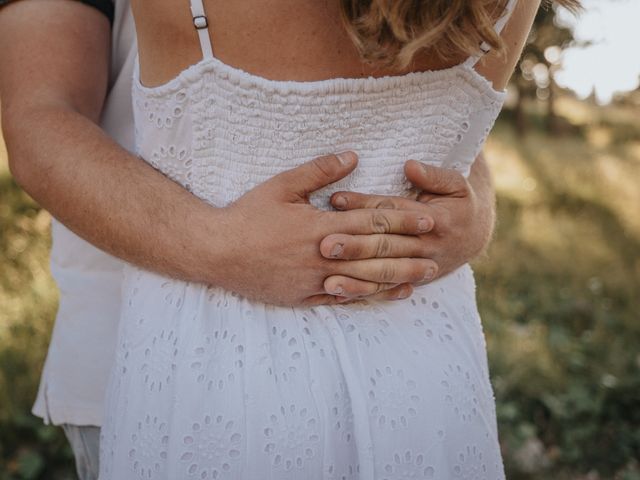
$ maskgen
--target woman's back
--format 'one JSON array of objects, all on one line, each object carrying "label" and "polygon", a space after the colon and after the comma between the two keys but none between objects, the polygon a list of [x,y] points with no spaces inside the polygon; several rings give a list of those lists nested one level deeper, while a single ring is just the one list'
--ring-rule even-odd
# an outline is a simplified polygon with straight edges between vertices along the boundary
[{"label": "woman's back", "polygon": [[[333,78],[354,78],[371,76],[400,75],[411,71],[439,70],[463,62],[467,56],[463,55],[445,60],[437,58],[429,51],[419,53],[410,67],[401,70],[373,65],[363,62],[341,19],[338,0],[319,1],[315,0],[246,0],[230,2],[221,0],[207,0],[205,4],[212,41],[215,46],[215,56],[225,63],[262,77],[279,80],[309,81]],[[141,78],[144,84],[149,86],[161,84],[176,76],[178,72],[199,61],[203,57],[186,0],[133,0],[132,7],[136,21],[141,67]],[[497,90],[503,89],[511,73],[539,4],[539,0],[520,4],[503,36],[509,47],[505,57],[493,55],[477,69],[493,83]]]}]

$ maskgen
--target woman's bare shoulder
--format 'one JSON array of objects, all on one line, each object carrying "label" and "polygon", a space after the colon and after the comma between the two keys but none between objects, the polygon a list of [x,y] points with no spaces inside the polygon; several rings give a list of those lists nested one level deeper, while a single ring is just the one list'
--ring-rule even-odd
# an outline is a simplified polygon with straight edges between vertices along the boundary
[{"label": "woman's bare shoulder", "polygon": [[500,90],[505,88],[517,64],[520,57],[534,21],[536,15],[540,7],[541,0],[519,0],[513,13],[503,32],[502,36],[506,45],[506,51],[504,55],[492,52],[486,55],[479,63],[476,70],[492,82],[495,89]]}]

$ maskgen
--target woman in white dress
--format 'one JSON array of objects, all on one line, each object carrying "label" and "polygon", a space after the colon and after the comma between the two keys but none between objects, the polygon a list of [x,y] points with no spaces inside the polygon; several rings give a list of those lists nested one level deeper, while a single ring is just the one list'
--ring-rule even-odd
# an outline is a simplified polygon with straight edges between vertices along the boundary
[{"label": "woman in white dress", "polygon": [[[234,286],[193,284],[168,278],[130,266],[126,270],[118,351],[109,389],[101,455],[101,480],[154,479],[504,479],[483,334],[476,306],[474,277],[468,264],[437,281],[417,287],[411,298],[395,302],[365,301],[329,306],[275,306],[233,293]],[[358,167],[353,152],[326,161],[347,162],[354,171],[347,179],[300,200],[299,208],[330,208],[331,195],[345,188],[370,194],[410,196],[401,168],[408,158],[468,173],[502,106],[506,86],[539,5],[539,0],[434,0],[418,2],[411,0],[246,0],[234,2],[187,0],[134,0],[140,56],[133,92],[138,153],[154,166],[220,210],[222,230],[227,216],[242,215],[243,204],[257,185],[305,160],[334,151],[358,152]],[[407,211],[402,223],[418,222],[418,213]],[[233,263],[233,245],[222,245],[224,255]],[[260,230],[247,223],[246,236]]]}]

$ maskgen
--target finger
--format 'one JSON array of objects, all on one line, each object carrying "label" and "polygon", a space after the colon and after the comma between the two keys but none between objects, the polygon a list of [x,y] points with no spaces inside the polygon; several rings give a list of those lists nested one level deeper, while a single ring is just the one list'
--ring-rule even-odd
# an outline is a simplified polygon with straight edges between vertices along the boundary
[{"label": "finger", "polygon": [[316,295],[308,298],[303,302],[303,305],[309,307],[324,305],[334,305],[354,303],[354,302],[363,300],[384,301],[402,300],[411,296],[413,292],[413,287],[408,284],[402,284],[387,290],[382,291],[376,294],[357,298],[357,297],[352,298],[341,296],[337,296],[325,294]]},{"label": "finger", "polygon": [[356,298],[347,298],[339,303],[342,304],[349,304],[364,300],[369,301],[392,301],[403,300],[411,296],[414,290],[412,286],[408,284],[402,284],[391,289],[382,291],[376,294],[368,296]]},{"label": "finger", "polygon": [[311,307],[325,305],[334,305],[343,304],[347,302],[352,299],[345,297],[337,296],[326,294],[319,294],[306,298],[302,304],[302,305],[306,307]]},{"label": "finger", "polygon": [[469,187],[466,179],[456,170],[437,167],[428,165],[410,159],[405,165],[405,173],[409,181],[416,187],[424,192],[440,195],[466,196],[469,192]]},{"label": "finger", "polygon": [[372,195],[364,194],[356,192],[337,192],[331,196],[330,200],[333,207],[339,210],[368,209],[375,209],[420,210],[423,205],[415,200],[396,196]]},{"label": "finger", "polygon": [[415,236],[386,234],[358,235],[330,234],[320,242],[320,250],[323,257],[331,259],[353,260],[379,258],[427,258],[425,254],[426,240]]},{"label": "finger", "polygon": [[352,152],[343,152],[336,155],[329,155],[316,158],[300,166],[284,172],[277,175],[268,181],[279,193],[283,193],[287,199],[306,199],[309,194],[315,191],[339,180],[345,177],[354,170],[357,164],[357,155]]},{"label": "finger", "polygon": [[380,292],[377,294],[367,297],[363,297],[367,300],[378,300],[383,301],[398,300],[402,300],[408,298],[412,295],[414,290],[413,286],[406,284],[401,284],[391,289]]},{"label": "finger", "polygon": [[341,275],[333,275],[326,278],[324,282],[324,288],[326,293],[332,295],[350,298],[369,296],[397,287],[397,284],[388,284],[369,282]]},{"label": "finger", "polygon": [[360,209],[343,212],[327,212],[326,220],[332,223],[330,231],[354,235],[379,234],[419,235],[431,231],[434,225],[434,219],[430,213],[431,207],[425,204],[422,211],[369,209]]},{"label": "finger", "polygon": [[378,259],[358,260],[348,262],[342,261],[334,262],[335,270],[335,274],[339,275],[348,276],[352,278],[371,282],[397,284],[408,283],[412,284],[425,281],[431,281],[437,274],[438,266],[433,260],[418,258]]}]

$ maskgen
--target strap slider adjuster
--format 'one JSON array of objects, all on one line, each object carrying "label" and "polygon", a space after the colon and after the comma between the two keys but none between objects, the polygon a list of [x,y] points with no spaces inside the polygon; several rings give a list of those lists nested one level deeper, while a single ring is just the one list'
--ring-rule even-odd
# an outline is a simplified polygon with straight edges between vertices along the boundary
[{"label": "strap slider adjuster", "polygon": [[209,26],[208,25],[207,17],[204,15],[193,16],[193,21],[194,27],[198,30],[205,29]]}]

